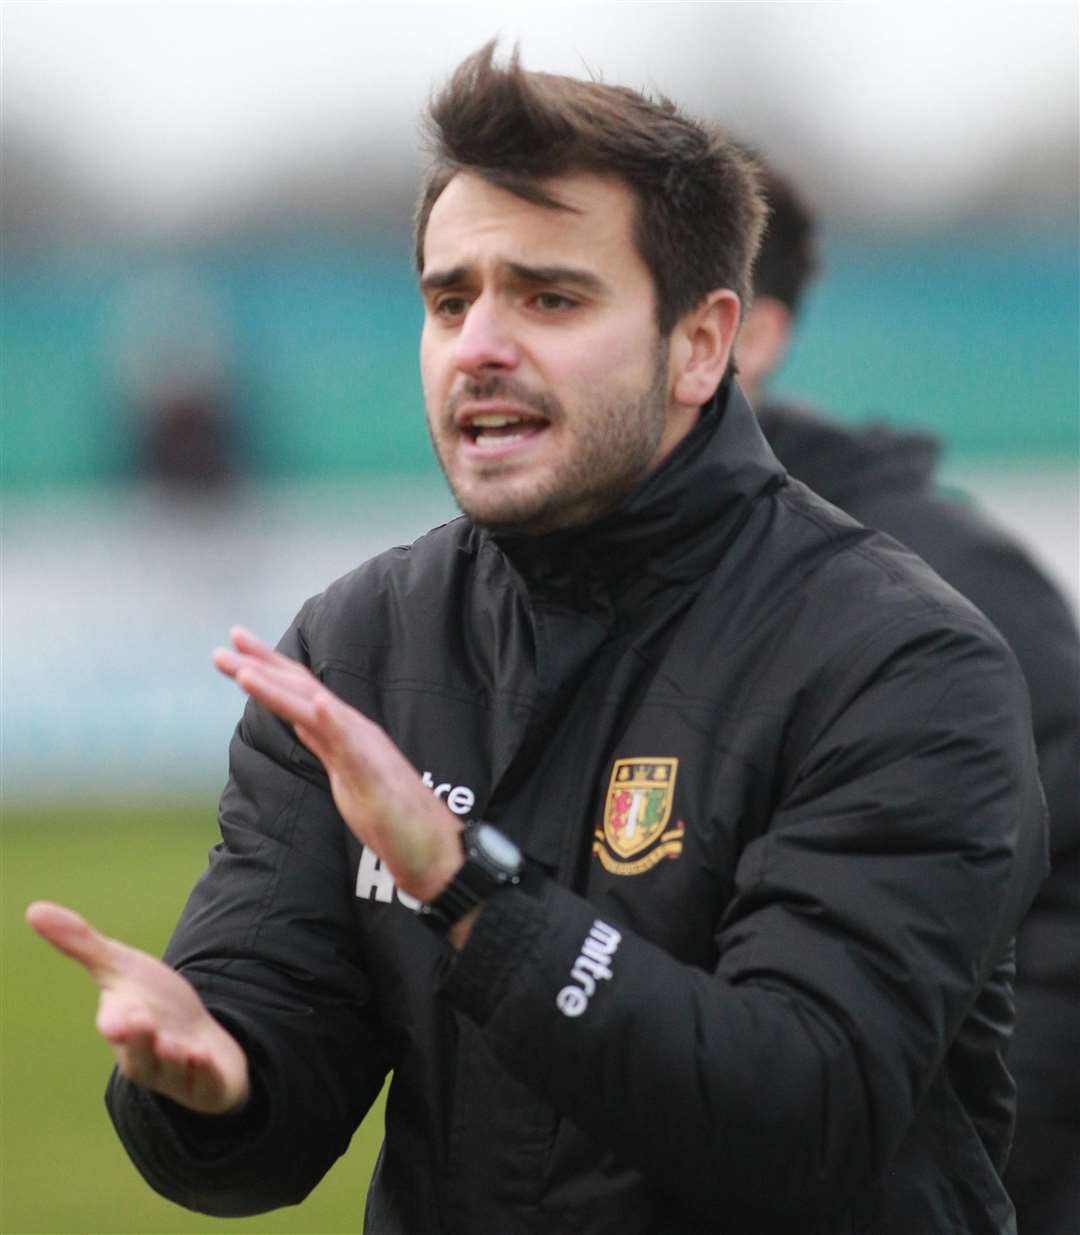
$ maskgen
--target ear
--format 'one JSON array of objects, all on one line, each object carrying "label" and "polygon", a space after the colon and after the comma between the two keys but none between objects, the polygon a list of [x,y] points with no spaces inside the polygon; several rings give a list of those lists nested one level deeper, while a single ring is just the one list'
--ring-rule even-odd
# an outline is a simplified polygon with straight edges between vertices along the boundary
[{"label": "ear", "polygon": [[735,349],[740,385],[752,401],[760,394],[760,390],[786,354],[792,333],[792,314],[781,300],[768,296],[762,296],[755,299],[742,324]]},{"label": "ear", "polygon": [[678,322],[673,330],[671,347],[672,379],[672,397],[675,402],[690,407],[699,408],[713,396],[727,368],[739,322],[740,304],[737,294],[729,289],[715,289]]}]

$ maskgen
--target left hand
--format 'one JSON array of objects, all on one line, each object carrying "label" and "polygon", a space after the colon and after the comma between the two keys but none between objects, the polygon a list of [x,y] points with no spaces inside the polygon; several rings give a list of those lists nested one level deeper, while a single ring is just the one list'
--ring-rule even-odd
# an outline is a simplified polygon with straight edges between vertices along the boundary
[{"label": "left hand", "polygon": [[332,693],[305,667],[271,648],[242,627],[234,627],[230,633],[235,651],[219,647],[213,654],[214,665],[258,702],[292,725],[300,739],[324,765],[338,810],[352,833],[383,861],[402,891],[423,901],[434,899],[462,864],[459,820],[433,795],[387,734],[376,724]]}]

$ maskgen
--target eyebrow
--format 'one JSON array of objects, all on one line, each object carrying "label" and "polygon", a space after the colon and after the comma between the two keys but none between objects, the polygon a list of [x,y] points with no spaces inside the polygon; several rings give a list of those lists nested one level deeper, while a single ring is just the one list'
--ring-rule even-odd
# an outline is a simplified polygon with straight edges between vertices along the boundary
[{"label": "eyebrow", "polygon": [[[581,268],[557,265],[533,266],[515,262],[507,262],[504,267],[515,279],[528,284],[542,286],[557,284],[569,284],[596,295],[608,291],[607,283],[591,271]],[[468,282],[470,277],[470,268],[460,264],[448,270],[425,273],[420,280],[420,289],[425,292],[460,286]]]},{"label": "eyebrow", "polygon": [[608,285],[598,276],[589,270],[566,266],[553,265],[536,267],[508,261],[507,269],[517,278],[523,282],[536,285],[569,284],[594,293],[606,292]]},{"label": "eyebrow", "polygon": [[419,285],[422,291],[437,290],[460,285],[466,281],[468,271],[465,266],[458,266],[443,272],[430,272],[422,275]]}]

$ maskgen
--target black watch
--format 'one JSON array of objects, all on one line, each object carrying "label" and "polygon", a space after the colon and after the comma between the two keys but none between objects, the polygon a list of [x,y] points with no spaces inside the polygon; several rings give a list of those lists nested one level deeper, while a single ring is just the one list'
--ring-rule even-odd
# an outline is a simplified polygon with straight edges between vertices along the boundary
[{"label": "black watch", "polygon": [[501,888],[515,886],[520,883],[524,865],[523,855],[516,844],[491,824],[481,821],[468,821],[460,835],[465,861],[455,876],[431,902],[421,904],[418,914],[421,920],[439,934],[445,934],[454,923]]}]

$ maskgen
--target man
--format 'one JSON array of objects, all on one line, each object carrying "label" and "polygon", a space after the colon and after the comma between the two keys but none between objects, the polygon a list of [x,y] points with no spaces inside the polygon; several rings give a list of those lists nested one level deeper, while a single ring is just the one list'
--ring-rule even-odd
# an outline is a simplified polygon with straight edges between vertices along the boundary
[{"label": "man", "polygon": [[76,916],[44,904],[30,910],[35,927],[88,966],[103,988],[99,1026],[118,1054],[108,1104],[129,1153],[151,1184],[182,1204],[220,1214],[250,1213],[301,1199],[343,1149],[391,1069],[385,1142],[368,1195],[366,1231],[408,1233],[791,1231],[1007,1231],[1012,1213],[998,1176],[1008,1138],[1011,1092],[1006,1068],[1012,935],[1044,872],[1043,812],[1022,679],[1005,645],[980,616],[902,548],[862,529],[783,475],[731,378],[731,353],[763,214],[751,164],[727,139],[632,91],[496,65],[491,45],[465,61],[432,106],[436,149],[417,215],[417,256],[425,313],[420,362],[433,445],[466,517],[366,564],[305,605],[276,652],[239,628],[215,662],[252,696],[234,740],[217,847],[167,950],[168,967],[99,936]]},{"label": "man", "polygon": [[740,381],[758,407],[759,422],[780,460],[801,480],[861,522],[884,531],[911,547],[990,619],[1015,651],[1029,687],[1041,775],[1049,806],[1052,871],[1018,933],[1016,991],[1018,1018],[1008,1062],[1019,1086],[1017,1126],[1006,1179],[1023,1235],[1075,1235],[1080,1229],[1080,971],[1080,642],[1070,609],[1018,545],[973,508],[948,499],[933,488],[937,443],[925,433],[897,432],[880,425],[853,429],[803,407],[762,397],[763,388],[788,348],[803,294],[817,267],[815,228],[811,212],[791,184],[771,169],[763,182],[771,213],[754,271],[754,298],[739,339]]}]

